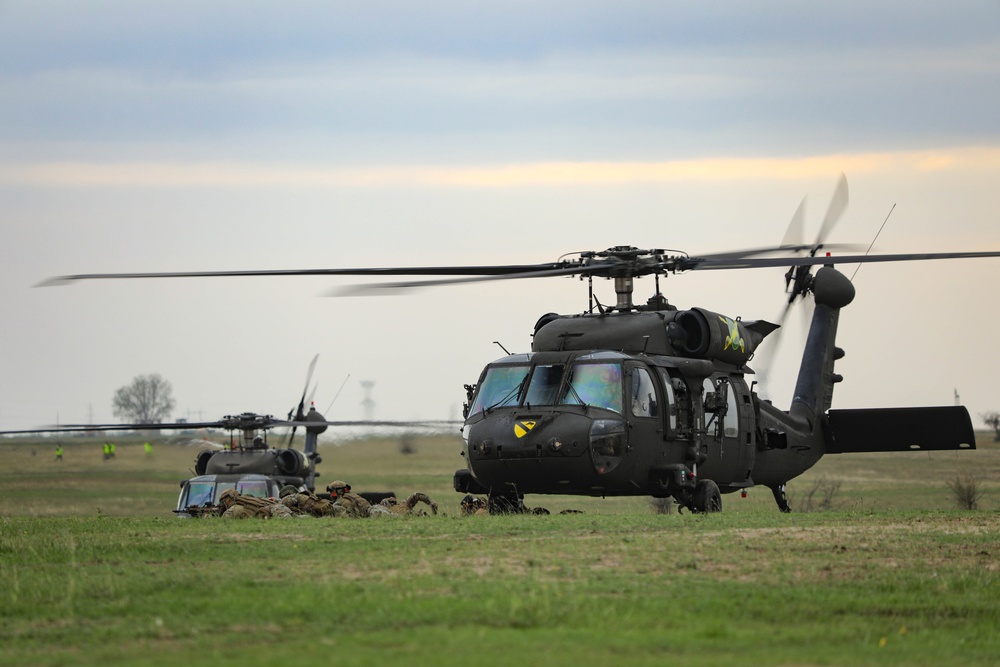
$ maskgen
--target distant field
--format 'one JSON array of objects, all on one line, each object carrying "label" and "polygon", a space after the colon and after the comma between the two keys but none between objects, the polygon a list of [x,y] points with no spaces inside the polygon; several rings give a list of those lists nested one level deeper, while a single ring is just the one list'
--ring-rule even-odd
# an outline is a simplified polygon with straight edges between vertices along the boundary
[{"label": "distant field", "polygon": [[[983,437],[976,452],[828,457],[789,488],[795,505],[821,483],[840,482],[829,511],[779,514],[767,490],[753,490],[747,499],[726,495],[721,515],[655,514],[647,499],[528,498],[528,505],[584,509],[584,515],[458,517],[458,495],[450,489],[452,471],[462,463],[456,438],[413,439],[416,454],[403,455],[397,439],[322,446],[321,482],[343,477],[360,489],[427,492],[444,507],[444,516],[376,520],[296,519],[266,521],[180,520],[171,515],[179,484],[199,450],[158,442],[148,458],[138,442],[120,441],[115,461],[102,462],[100,443],[66,442],[63,462],[54,462],[54,442],[4,444],[0,520],[0,665],[272,665],[280,663],[378,665],[771,665],[996,665],[1000,654],[1000,518],[997,483],[1000,449]],[[986,493],[980,511],[953,510],[946,479],[963,474],[979,475]]]},{"label": "distant field", "polygon": [[[103,461],[100,440],[65,438],[63,462],[54,461],[55,441],[0,441],[4,465],[0,477],[1,516],[108,516],[123,517],[168,516],[176,503],[180,481],[193,475],[194,461],[201,447],[155,441],[152,457],[144,454],[141,439],[117,440],[117,454],[114,460]],[[816,467],[787,485],[793,508],[804,510],[811,491],[813,510],[822,502],[825,488],[838,487],[829,500],[834,509],[876,510],[907,509],[946,510],[955,506],[947,483],[957,476],[975,475],[985,493],[980,507],[1000,510],[1000,443],[993,442],[992,433],[979,435],[976,451],[833,455],[824,457]],[[423,490],[445,507],[457,509],[459,497],[452,489],[452,473],[464,465],[459,437],[409,437],[416,453],[401,454],[400,438],[363,440],[320,444],[319,486],[340,477],[359,490],[391,490],[400,495]],[[526,504],[554,509],[574,508],[596,513],[626,513],[652,511],[647,498],[606,499],[528,496]],[[722,498],[726,513],[775,508],[769,489],[753,489],[746,500],[734,494]]]}]

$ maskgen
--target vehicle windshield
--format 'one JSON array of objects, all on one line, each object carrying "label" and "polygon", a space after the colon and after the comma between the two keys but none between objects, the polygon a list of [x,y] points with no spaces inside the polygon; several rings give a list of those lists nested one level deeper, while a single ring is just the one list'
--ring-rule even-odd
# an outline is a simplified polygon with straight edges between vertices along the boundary
[{"label": "vehicle windshield", "polygon": [[484,378],[479,387],[476,399],[470,411],[470,416],[489,409],[520,404],[520,393],[530,368],[526,365],[504,365],[489,367]]},{"label": "vehicle windshield", "polygon": [[607,363],[598,364],[590,363],[580,363],[572,367],[569,381],[566,386],[561,403],[565,405],[583,405],[602,408],[621,413],[623,404],[622,395],[622,368],[621,364]]}]

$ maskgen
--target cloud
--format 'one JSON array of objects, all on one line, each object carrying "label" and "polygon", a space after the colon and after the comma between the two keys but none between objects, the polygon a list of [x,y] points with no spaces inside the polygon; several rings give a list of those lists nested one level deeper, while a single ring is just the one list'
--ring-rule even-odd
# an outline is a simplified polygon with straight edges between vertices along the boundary
[{"label": "cloud", "polygon": [[469,166],[403,165],[365,166],[353,168],[284,164],[223,162],[124,162],[118,163],[62,162],[0,165],[1,184],[65,187],[152,187],[161,188],[214,187],[360,187],[502,188],[533,186],[609,186],[626,184],[733,181],[762,179],[797,180],[828,176],[842,171],[853,174],[888,172],[919,172],[956,170],[995,171],[1000,169],[1000,146],[930,151],[840,154],[796,158],[712,158],[653,162],[617,161],[547,162]]}]

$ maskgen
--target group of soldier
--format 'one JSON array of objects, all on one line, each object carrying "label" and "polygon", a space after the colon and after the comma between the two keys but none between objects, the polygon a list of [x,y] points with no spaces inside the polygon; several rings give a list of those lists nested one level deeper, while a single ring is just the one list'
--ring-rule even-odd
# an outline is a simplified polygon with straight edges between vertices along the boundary
[{"label": "group of soldier", "polygon": [[[489,501],[485,498],[475,496],[468,494],[461,500],[461,513],[465,516],[486,516],[490,514]],[[539,515],[549,515],[550,511],[546,508],[538,507],[532,508],[522,507],[515,512],[505,511],[501,510],[500,513],[513,513]],[[558,514],[578,514],[583,513],[579,510],[571,509],[564,509]]]},{"label": "group of soldier", "polygon": [[[352,491],[350,484],[337,480],[326,486],[328,494],[321,495],[286,484],[280,491],[278,499],[242,495],[232,488],[221,493],[218,506],[187,508],[191,514],[197,516],[220,516],[224,518],[259,518],[263,519],[297,517],[374,518],[385,516],[428,516],[427,510],[417,506],[422,503],[428,506],[431,514],[438,515],[438,505],[422,492],[413,493],[400,503],[395,496],[387,497],[378,502],[373,502]],[[460,507],[462,516],[488,516],[490,512],[488,499],[469,494],[462,499]],[[550,514],[545,508],[524,509],[520,512],[528,514]],[[563,510],[560,514],[579,513],[579,510]]]},{"label": "group of soldier", "polygon": [[377,503],[370,502],[359,494],[352,492],[349,484],[339,480],[327,485],[328,498],[319,496],[311,492],[287,485],[280,490],[278,499],[242,495],[233,489],[228,489],[221,494],[218,507],[211,508],[211,511],[196,511],[199,516],[221,516],[225,518],[283,518],[297,516],[371,518],[386,516],[427,515],[426,511],[417,508],[418,503],[425,503],[433,514],[438,514],[438,506],[425,493],[415,492],[401,502],[391,495]]}]

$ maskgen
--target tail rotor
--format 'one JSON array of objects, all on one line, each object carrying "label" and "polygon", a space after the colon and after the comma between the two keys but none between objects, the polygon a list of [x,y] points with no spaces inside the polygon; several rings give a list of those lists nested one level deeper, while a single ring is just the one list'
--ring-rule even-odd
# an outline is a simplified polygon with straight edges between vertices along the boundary
[{"label": "tail rotor", "polygon": [[[313,358],[308,368],[306,379],[302,395],[297,407],[293,407],[288,414],[288,420],[298,422],[305,421],[306,417],[305,407],[307,400],[306,396],[309,391],[309,385],[318,360],[319,354],[317,353]],[[293,425],[286,447],[291,447],[297,427]],[[308,400],[310,404],[317,388],[318,382],[313,388]]]},{"label": "tail rotor", "polygon": [[[776,321],[780,328],[770,337],[771,345],[765,352],[766,356],[760,365],[761,386],[766,387],[771,365],[778,349],[786,321],[796,301],[801,301],[811,294],[814,278],[811,265],[792,265],[784,275],[785,283],[786,302]],[[849,201],[849,192],[846,177],[842,172],[838,181],[822,223],[815,239],[809,247],[807,255],[814,258],[817,252],[824,248],[828,237],[847,209]],[[788,226],[781,244],[781,248],[801,248],[805,246],[804,239],[805,197],[795,212]],[[808,310],[803,310],[803,317],[808,318]]]}]

